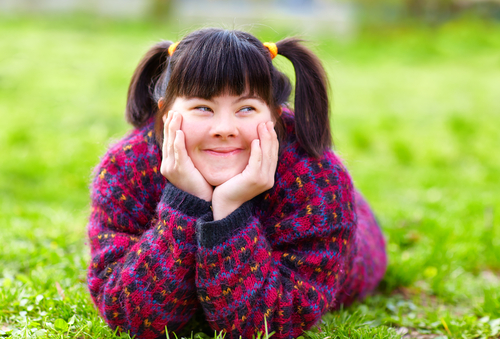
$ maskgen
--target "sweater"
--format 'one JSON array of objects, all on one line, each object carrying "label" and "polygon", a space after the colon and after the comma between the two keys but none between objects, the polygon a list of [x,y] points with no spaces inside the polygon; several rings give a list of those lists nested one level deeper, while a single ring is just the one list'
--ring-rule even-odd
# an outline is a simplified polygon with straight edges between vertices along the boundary
[{"label": "sweater", "polygon": [[160,173],[161,149],[155,141],[152,122],[133,131],[110,148],[96,168],[91,190],[91,212],[88,228],[92,259],[88,271],[88,285],[93,301],[111,328],[130,333],[138,338],[165,338],[165,331],[190,330],[189,322],[201,321],[213,330],[226,332],[226,338],[250,338],[258,332],[275,331],[273,338],[295,338],[315,324],[325,313],[364,296],[373,290],[384,275],[387,263],[384,240],[379,226],[368,204],[354,188],[348,172],[333,151],[326,151],[319,159],[308,156],[296,140],[293,114],[283,114],[288,139],[282,144],[273,188],[248,201],[222,220],[214,221],[210,203],[181,190],[168,182]]}]

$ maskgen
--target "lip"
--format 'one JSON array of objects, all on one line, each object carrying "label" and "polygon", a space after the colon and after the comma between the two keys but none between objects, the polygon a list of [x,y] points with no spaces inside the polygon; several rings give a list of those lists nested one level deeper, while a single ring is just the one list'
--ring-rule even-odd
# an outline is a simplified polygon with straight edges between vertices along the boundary
[{"label": "lip", "polygon": [[221,157],[227,157],[235,155],[240,153],[244,150],[242,148],[228,147],[215,147],[217,148],[213,148],[205,149],[202,151],[210,155]]}]

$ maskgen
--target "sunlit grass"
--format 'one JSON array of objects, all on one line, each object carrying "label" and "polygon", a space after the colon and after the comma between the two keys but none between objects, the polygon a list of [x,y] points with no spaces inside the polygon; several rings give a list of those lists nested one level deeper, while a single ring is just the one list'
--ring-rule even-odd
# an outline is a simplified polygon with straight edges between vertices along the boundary
[{"label": "sunlit grass", "polygon": [[[437,29],[401,28],[361,34],[357,41],[338,42],[326,37],[311,37],[330,75],[334,95],[333,126],[336,149],[348,166],[355,182],[374,208],[387,236],[390,265],[379,294],[349,308],[327,315],[319,325],[304,335],[313,338],[387,338],[420,333],[453,338],[494,337],[500,335],[500,277],[499,182],[500,160],[498,146],[500,67],[500,26],[455,21]],[[123,118],[127,86],[136,63],[149,46],[160,39],[178,39],[178,29],[137,22],[105,22],[83,17],[66,18],[1,18],[0,23],[0,207],[0,336],[19,338],[35,337],[94,338],[113,337],[113,333],[99,317],[90,300],[85,283],[86,266],[89,259],[85,228],[89,210],[88,187],[92,170],[110,142],[119,138],[129,129]],[[286,35],[257,27],[255,33],[264,40],[274,41]],[[279,56],[275,63],[290,67]]]}]

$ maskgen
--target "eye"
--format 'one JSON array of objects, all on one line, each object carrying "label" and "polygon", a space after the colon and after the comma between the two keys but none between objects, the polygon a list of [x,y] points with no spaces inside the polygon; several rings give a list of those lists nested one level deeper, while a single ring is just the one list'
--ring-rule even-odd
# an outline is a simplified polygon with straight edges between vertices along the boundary
[{"label": "eye", "polygon": [[213,112],[213,111],[210,107],[206,106],[196,106],[195,109],[199,111],[206,112]]},{"label": "eye", "polygon": [[254,107],[250,106],[244,106],[246,107],[242,107],[239,111],[240,112],[247,113],[252,112],[256,110]]}]

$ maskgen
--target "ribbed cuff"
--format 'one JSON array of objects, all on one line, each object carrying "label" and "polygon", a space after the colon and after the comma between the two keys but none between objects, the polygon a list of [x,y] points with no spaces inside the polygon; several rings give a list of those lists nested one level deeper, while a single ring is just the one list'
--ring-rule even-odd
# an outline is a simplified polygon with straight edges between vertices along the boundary
[{"label": "ribbed cuff", "polygon": [[184,191],[178,188],[171,183],[167,183],[162,195],[162,200],[168,205],[174,209],[179,211],[189,216],[194,217],[199,217],[211,211],[210,210],[211,203]]},{"label": "ribbed cuff", "polygon": [[221,220],[213,221],[213,216],[212,212],[206,214],[199,218],[196,223],[197,235],[198,242],[202,247],[211,248],[227,240],[236,233],[235,231],[244,227],[252,215],[253,209],[253,203],[249,201],[243,204],[229,215]]}]

